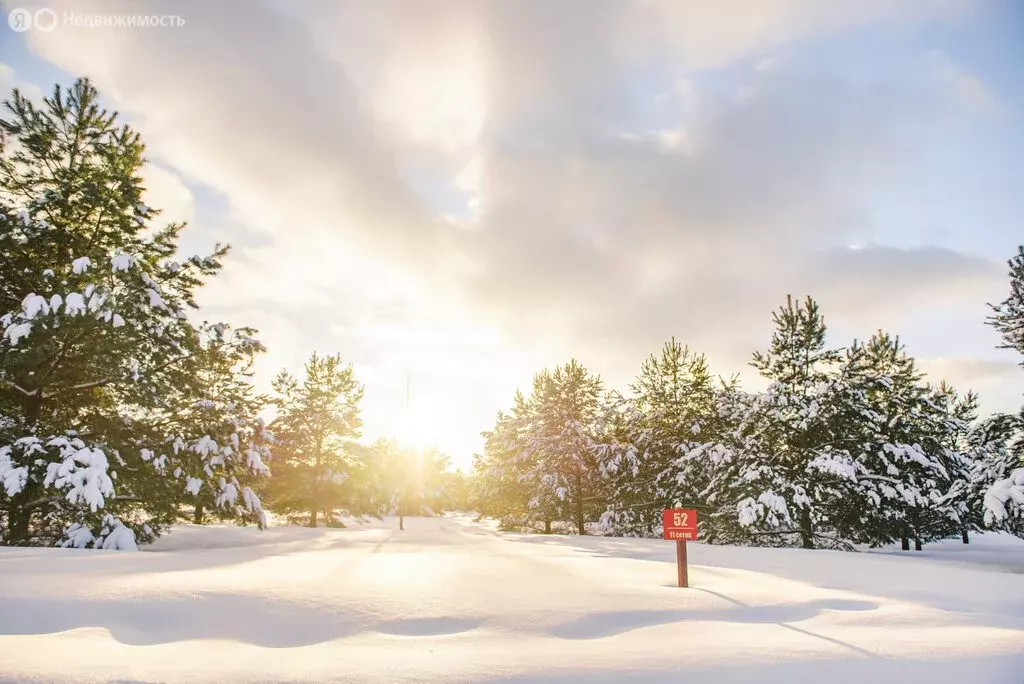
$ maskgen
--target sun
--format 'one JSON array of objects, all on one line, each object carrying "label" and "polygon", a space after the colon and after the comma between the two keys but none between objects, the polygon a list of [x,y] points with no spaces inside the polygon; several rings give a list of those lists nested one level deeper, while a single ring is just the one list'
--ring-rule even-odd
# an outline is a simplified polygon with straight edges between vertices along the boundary
[{"label": "sun", "polygon": [[379,434],[394,440],[399,446],[422,455],[437,451],[448,458],[450,467],[462,470],[469,470],[477,447],[472,437],[476,426],[460,407],[458,401],[437,393],[408,398],[390,412],[391,417]]},{"label": "sun", "polygon": [[401,446],[418,450],[422,450],[438,445],[439,437],[436,433],[437,422],[430,417],[425,411],[417,407],[411,407],[402,411],[397,425],[396,438]]}]

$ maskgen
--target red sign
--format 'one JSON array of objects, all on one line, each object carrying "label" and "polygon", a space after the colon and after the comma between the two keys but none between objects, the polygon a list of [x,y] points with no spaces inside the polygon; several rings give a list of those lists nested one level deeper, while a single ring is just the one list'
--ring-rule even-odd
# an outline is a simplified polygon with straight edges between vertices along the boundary
[{"label": "red sign", "polygon": [[697,541],[697,511],[690,509],[665,509],[663,513],[663,519],[664,539],[680,541]]}]

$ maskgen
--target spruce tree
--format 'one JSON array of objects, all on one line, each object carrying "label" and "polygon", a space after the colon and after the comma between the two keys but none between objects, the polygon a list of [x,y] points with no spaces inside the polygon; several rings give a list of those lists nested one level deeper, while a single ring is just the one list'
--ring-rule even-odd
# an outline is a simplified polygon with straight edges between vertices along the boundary
[{"label": "spruce tree", "polygon": [[[173,433],[162,423],[169,396],[203,397],[201,381],[190,373],[187,362],[207,352],[201,330],[192,323],[197,288],[217,273],[228,248],[218,246],[210,257],[177,257],[177,240],[183,225],[156,225],[158,212],[143,204],[140,174],[145,150],[138,134],[100,106],[96,89],[82,78],[66,89],[59,86],[38,105],[14,90],[0,121],[0,480],[0,533],[5,543],[127,547],[149,539],[174,518],[185,496],[187,469],[172,452],[155,468],[151,456]],[[223,353],[258,348],[249,331],[220,340],[216,348]]]}]

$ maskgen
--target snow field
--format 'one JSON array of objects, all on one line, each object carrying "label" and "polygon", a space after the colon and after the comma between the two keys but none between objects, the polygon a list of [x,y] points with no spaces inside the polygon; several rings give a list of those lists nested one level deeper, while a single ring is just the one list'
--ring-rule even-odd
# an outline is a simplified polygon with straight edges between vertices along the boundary
[{"label": "snow field", "polygon": [[500,534],[465,517],[409,518],[402,533],[394,519],[357,524],[345,529],[182,527],[139,554],[66,549],[3,549],[0,553],[0,679],[7,681],[90,681],[601,682],[783,682],[787,684],[859,682],[1019,684],[1024,678],[1024,542],[1001,536],[976,537],[970,546],[942,544],[920,553],[859,553],[689,545],[691,589],[675,588],[674,544],[658,540]]}]

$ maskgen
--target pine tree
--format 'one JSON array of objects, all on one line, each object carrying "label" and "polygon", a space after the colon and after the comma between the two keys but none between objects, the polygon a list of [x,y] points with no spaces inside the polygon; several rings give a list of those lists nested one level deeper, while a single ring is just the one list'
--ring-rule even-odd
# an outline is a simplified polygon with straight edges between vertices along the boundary
[{"label": "pine tree", "polygon": [[842,357],[840,351],[825,346],[826,326],[814,299],[799,304],[790,299],[774,316],[776,328],[769,351],[756,353],[751,364],[773,383],[765,393],[746,402],[745,413],[738,421],[735,451],[741,456],[735,461],[730,498],[736,502],[739,526],[771,543],[788,543],[789,538],[796,536],[805,549],[821,545],[846,545],[828,533],[835,527],[835,514],[855,478],[855,468],[848,452],[843,449],[839,430],[844,392],[833,369]]},{"label": "pine tree", "polygon": [[[175,516],[186,490],[173,484],[176,465],[157,469],[145,457],[169,436],[158,418],[170,395],[203,393],[187,369],[189,360],[204,352],[201,331],[189,321],[198,288],[218,271],[228,248],[220,246],[208,257],[175,258],[181,225],[152,226],[158,213],[142,202],[143,187],[139,175],[145,149],[138,135],[98,105],[98,93],[86,79],[66,89],[59,86],[37,106],[15,90],[0,121],[0,477],[0,509],[4,514],[0,529],[5,544],[66,543],[107,548],[128,547],[151,538]],[[255,349],[257,343],[247,333],[224,340],[221,349]]]},{"label": "pine tree", "polygon": [[380,512],[398,516],[400,530],[404,530],[404,517],[428,515],[442,512],[443,486],[443,476],[448,464],[448,457],[435,448],[420,449],[404,447],[391,440],[380,440],[373,445],[376,452],[375,468],[379,468],[381,493],[378,499],[386,504]]},{"label": "pine tree", "polygon": [[[985,521],[991,525],[1000,525],[1024,537],[1024,405],[1019,412],[1017,416],[996,416],[990,425],[995,428],[992,438],[985,441],[987,448],[983,456],[983,462],[977,466],[973,474],[975,485],[989,485],[983,497]],[[1024,246],[1020,246],[1016,255],[1009,260],[1010,292],[1005,300],[991,306],[993,312],[987,322],[1001,334],[1003,348],[1015,350],[1023,356],[1020,365],[1024,368]]]},{"label": "pine tree", "polygon": [[[1024,357],[1024,245],[1018,247],[1018,253],[1008,261],[1010,285],[1010,292],[1006,299],[998,304],[989,305],[993,312],[988,320],[989,324],[999,332],[1002,338],[1001,348],[1015,350]],[[1024,358],[1019,364],[1024,368]]]},{"label": "pine tree", "polygon": [[306,364],[304,377],[301,383],[287,372],[282,372],[273,382],[274,396],[271,401],[279,413],[270,425],[275,441],[274,474],[269,491],[271,509],[285,513],[308,512],[308,526],[316,528],[321,512],[329,518],[339,508],[348,509],[355,499],[347,482],[353,470],[353,454],[361,426],[359,403],[363,395],[363,387],[356,381],[352,366],[343,364],[340,355],[320,356],[314,353]]},{"label": "pine tree", "polygon": [[471,495],[471,479],[467,473],[459,469],[453,469],[447,464],[439,476],[439,491],[438,502],[436,510],[465,512],[471,509],[470,499]]},{"label": "pine tree", "polygon": [[267,523],[257,491],[269,470],[265,462],[269,457],[272,438],[259,415],[265,403],[265,398],[256,394],[251,381],[254,354],[263,349],[251,342],[247,344],[237,339],[250,337],[251,330],[232,331],[225,325],[206,326],[202,333],[199,352],[184,363],[184,367],[195,381],[194,385],[164,398],[165,409],[161,411],[161,431],[169,435],[151,449],[152,455],[147,458],[154,467],[172,471],[174,487],[183,489],[191,498],[193,505],[193,521],[200,525],[208,512],[220,518],[254,522],[263,528]]},{"label": "pine tree", "polygon": [[689,472],[700,473],[700,482],[708,482],[696,497],[703,505],[697,504],[700,538],[709,543],[753,543],[775,545],[785,538],[776,535],[774,528],[762,534],[752,534],[751,524],[737,516],[736,485],[752,447],[757,447],[754,428],[763,395],[745,392],[734,377],[729,383],[722,383],[715,396],[715,414],[701,429],[700,440],[686,445],[680,457],[690,461]]},{"label": "pine tree", "polygon": [[532,481],[534,495],[529,507],[541,512],[545,519],[571,520],[579,534],[585,534],[586,519],[603,509],[603,481],[597,464],[595,430],[598,422],[602,385],[600,378],[592,375],[574,359],[567,364],[536,375],[533,392],[531,420],[523,438],[521,455],[529,464],[527,472]]},{"label": "pine tree", "polygon": [[848,350],[843,371],[846,383],[855,393],[854,411],[848,418],[848,432],[857,467],[856,504],[847,510],[859,519],[844,521],[847,534],[860,542],[878,546],[901,539],[907,549],[911,538],[921,543],[926,512],[932,506],[932,497],[939,495],[939,482],[946,474],[934,452],[927,452],[924,446],[930,427],[929,390],[913,358],[907,355],[900,340],[880,331],[865,344],[855,341]]},{"label": "pine tree", "polygon": [[1024,463],[1024,416],[1011,414],[996,414],[978,423],[969,433],[969,440],[975,454],[970,474],[969,501],[972,510],[980,512],[986,527],[1008,531],[1024,538],[1024,480],[1019,478],[1018,473]]},{"label": "pine tree", "polygon": [[632,396],[627,399],[618,398],[608,403],[605,432],[607,440],[599,449],[602,470],[611,481],[612,490],[610,506],[602,518],[605,527],[620,534],[651,536],[657,534],[661,524],[661,512],[665,507],[701,505],[712,473],[695,449],[714,437],[717,409],[716,387],[704,356],[692,352],[673,338],[664,345],[660,355],[652,355],[644,361],[639,375],[630,388]]},{"label": "pine tree", "polygon": [[551,370],[545,369],[534,375],[531,393],[524,401],[526,405],[518,406],[516,432],[511,463],[519,484],[525,488],[529,495],[527,506],[530,513],[528,519],[542,521],[544,533],[551,534],[553,522],[566,519],[568,511],[566,501],[567,489],[558,485],[558,475],[549,472],[557,466],[556,441],[559,432],[555,425],[558,419],[549,414],[545,415],[541,397],[550,391],[552,381]]},{"label": "pine tree", "polygon": [[650,486],[656,476],[653,461],[642,448],[650,436],[645,430],[644,415],[636,409],[636,401],[613,391],[608,394],[600,419],[599,439],[595,451],[599,470],[608,483],[609,495],[607,507],[599,519],[604,532],[622,536],[652,536],[657,526],[653,512],[658,504],[648,494]]},{"label": "pine tree", "polygon": [[[516,392],[513,409],[509,413],[499,412],[493,430],[482,433],[485,441],[483,452],[475,457],[472,491],[472,504],[478,513],[497,518],[503,529],[522,529],[528,526],[533,512],[529,507],[532,496],[529,481],[530,464],[521,457],[524,451],[521,440],[530,412],[526,399],[521,392]],[[547,519],[547,532],[550,532],[551,519]]]},{"label": "pine tree", "polygon": [[926,453],[932,453],[939,466],[937,484],[930,496],[931,504],[923,518],[923,542],[959,536],[965,544],[969,543],[969,532],[982,528],[982,513],[971,505],[971,474],[978,456],[970,441],[970,431],[977,418],[977,396],[970,392],[962,396],[950,385],[943,380],[937,387],[932,388],[928,404],[930,424],[923,442]]}]

